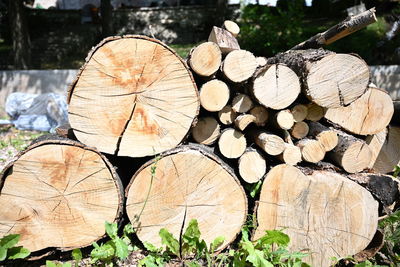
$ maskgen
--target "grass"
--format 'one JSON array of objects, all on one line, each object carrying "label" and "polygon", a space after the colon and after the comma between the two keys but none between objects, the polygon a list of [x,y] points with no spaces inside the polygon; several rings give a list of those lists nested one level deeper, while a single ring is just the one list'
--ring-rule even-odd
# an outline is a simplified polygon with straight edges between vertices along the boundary
[{"label": "grass", "polygon": [[185,58],[187,57],[191,49],[197,45],[198,44],[173,44],[169,45],[180,57]]}]

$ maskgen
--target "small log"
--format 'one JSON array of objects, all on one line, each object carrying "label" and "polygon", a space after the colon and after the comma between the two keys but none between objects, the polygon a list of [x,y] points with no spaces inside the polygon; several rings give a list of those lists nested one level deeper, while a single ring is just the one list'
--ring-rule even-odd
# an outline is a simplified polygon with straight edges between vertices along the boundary
[{"label": "small log", "polygon": [[281,154],[284,151],[285,147],[285,143],[282,138],[274,134],[267,132],[268,131],[256,130],[252,129],[249,133],[250,136],[258,146],[264,150],[267,154],[274,156]]},{"label": "small log", "polygon": [[337,125],[350,132],[359,135],[369,135],[377,133],[386,128],[392,117],[394,110],[393,103],[386,91],[376,88],[369,88],[361,97],[345,107],[335,108],[328,108],[325,114],[325,118]]},{"label": "small log", "polygon": [[367,168],[370,163],[372,155],[371,149],[369,147],[364,141],[338,130],[335,131],[338,133],[338,144],[329,154],[330,158],[337,164],[343,168],[346,172],[350,173],[354,173],[359,172]]},{"label": "small log", "polygon": [[252,77],[257,67],[257,63],[256,59],[252,53],[248,51],[244,50],[234,50],[228,54],[222,63],[221,68],[222,72],[228,80],[234,83],[239,83],[243,82]]},{"label": "small log", "polygon": [[222,28],[226,30],[231,33],[236,38],[240,31],[240,26],[239,28],[238,24],[233,21],[229,20],[225,20],[222,26]]},{"label": "small log", "polygon": [[249,112],[251,115],[255,116],[255,124],[258,126],[265,126],[265,125],[268,121],[269,114],[267,109],[264,107],[259,105],[252,108]]},{"label": "small log", "polygon": [[249,111],[253,106],[253,102],[250,97],[244,94],[239,94],[235,96],[232,101],[232,110],[237,113],[245,113]]},{"label": "small log", "polygon": [[269,63],[283,63],[287,65],[296,72],[302,81],[304,92],[310,100],[323,107],[333,108],[348,105],[361,96],[365,92],[370,79],[370,74],[368,66],[366,62],[357,56],[349,54],[340,54],[320,49],[311,49],[307,50],[290,50],[284,53],[279,54],[274,58],[269,59]]},{"label": "small log", "polygon": [[321,161],[322,161],[325,156],[325,149],[324,149],[319,141],[311,139],[305,139],[307,138],[300,140],[296,144],[301,150],[303,160],[312,163],[317,163]]},{"label": "small log", "polygon": [[308,108],[306,105],[298,104],[291,108],[291,112],[293,116],[295,122],[300,122],[306,119],[306,118],[308,114]]},{"label": "small log", "polygon": [[200,144],[209,145],[211,145],[219,138],[220,134],[220,126],[216,120],[214,118],[210,117],[203,117],[198,119],[196,126],[192,128],[192,136],[195,141]]},{"label": "small log", "polygon": [[281,229],[290,236],[289,251],[309,251],[308,256],[302,259],[312,266],[320,267],[331,266],[333,257],[341,258],[356,254],[365,248],[371,241],[377,229],[378,217],[378,203],[367,190],[354,182],[337,173],[329,171],[317,171],[309,170],[310,175],[306,175],[296,167],[282,164],[272,168],[268,173],[263,183],[258,204],[256,208],[257,227],[253,239],[257,239],[264,235],[266,230],[274,230]]},{"label": "small log", "polygon": [[345,20],[335,25],[324,32],[315,35],[309,39],[293,47],[292,50],[298,50],[314,48],[319,48],[324,45],[328,45],[340,39],[361,29],[377,21],[375,14],[375,8],[373,8],[368,10],[357,15],[346,18]]},{"label": "small log", "polygon": [[245,182],[250,183],[256,183],[265,175],[266,171],[266,161],[262,155],[255,149],[251,148],[247,148],[243,155],[239,158],[238,165],[239,173]]},{"label": "small log", "polygon": [[256,57],[257,67],[259,68],[263,67],[267,65],[267,58],[263,57]]},{"label": "small log", "polygon": [[282,154],[278,155],[278,158],[283,162],[289,165],[291,165],[293,166],[301,162],[302,160],[302,155],[301,150],[299,147],[292,144],[285,143],[285,148]]},{"label": "small log", "polygon": [[209,36],[208,41],[217,44],[221,51],[224,55],[227,54],[232,51],[241,49],[236,38],[228,31],[224,29],[214,26]]},{"label": "small log", "polygon": [[232,106],[228,105],[225,106],[225,107],[218,112],[218,118],[221,123],[225,125],[229,125],[232,124],[237,116],[236,112],[232,109]]},{"label": "small log", "polygon": [[78,142],[52,136],[43,136],[19,155],[17,159],[4,168],[0,176],[0,237],[9,234],[20,234],[21,238],[18,245],[26,248],[33,252],[48,248],[57,248],[61,250],[70,250],[77,248],[86,247],[105,236],[104,222],[118,222],[122,216],[123,208],[123,187],[120,179],[107,159],[99,152]]},{"label": "small log", "polygon": [[324,109],[320,106],[315,103],[311,103],[307,105],[307,111],[306,120],[308,120],[316,122],[323,118],[325,113]]},{"label": "small log", "polygon": [[254,115],[248,114],[244,114],[237,116],[234,122],[234,123],[237,129],[241,130],[239,131],[244,131],[249,124],[254,122],[256,121],[256,117]]},{"label": "small log", "polygon": [[209,81],[202,85],[200,92],[200,103],[202,107],[206,110],[213,112],[220,111],[228,103],[230,96],[230,91],[227,85],[222,81],[216,79],[212,79],[214,80]]},{"label": "small log", "polygon": [[[223,249],[236,239],[247,217],[247,198],[244,190],[231,168],[219,158],[199,146],[182,146],[167,152],[159,160],[152,160],[143,165],[133,176],[126,190],[126,211],[139,239],[143,242],[148,242],[158,247],[162,246],[159,232],[161,228],[165,228],[180,240],[184,230],[192,219],[197,219],[202,238],[209,245],[217,236],[224,236],[225,240],[219,249]],[[179,247],[179,252],[184,248]]]},{"label": "small log", "polygon": [[330,151],[336,147],[338,143],[338,135],[336,131],[332,130],[325,126],[320,123],[312,121],[308,123],[309,127],[309,133],[310,135],[315,137],[321,144],[326,152]]},{"label": "small log", "polygon": [[301,139],[307,136],[309,132],[309,128],[308,124],[303,121],[299,122],[294,123],[293,127],[289,131],[291,135],[292,136],[297,139]]},{"label": "small log", "polygon": [[221,50],[215,43],[211,42],[205,42],[191,50],[189,54],[188,63],[192,70],[197,74],[204,77],[209,77],[216,73],[219,68],[221,64],[222,58]]},{"label": "small log", "polygon": [[366,137],[366,141],[372,153],[371,160],[368,167],[379,173],[389,173],[393,171],[396,165],[400,165],[400,127],[393,126],[389,126],[389,128],[383,130],[375,135],[371,135]]},{"label": "small log", "polygon": [[293,71],[285,65],[281,64],[275,64],[271,65],[268,65],[258,70],[254,76],[253,83],[251,90],[252,94],[258,102],[266,107],[277,110],[286,108],[295,101],[301,90],[299,78],[294,71]]},{"label": "small log", "polygon": [[240,131],[230,128],[228,128],[221,133],[218,143],[219,150],[224,157],[229,158],[238,158],[245,152],[247,145],[245,136]]},{"label": "small log", "polygon": [[281,110],[274,114],[274,116],[271,116],[271,121],[274,127],[275,126],[277,128],[288,130],[292,128],[294,124],[294,121],[293,116],[290,111],[291,110]]}]

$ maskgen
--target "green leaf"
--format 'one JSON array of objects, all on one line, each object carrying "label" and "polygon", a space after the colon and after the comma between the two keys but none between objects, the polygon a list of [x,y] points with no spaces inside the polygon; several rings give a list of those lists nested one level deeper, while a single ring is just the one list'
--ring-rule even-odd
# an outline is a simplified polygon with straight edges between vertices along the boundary
[{"label": "green leaf", "polygon": [[52,261],[46,260],[46,267],[57,267],[60,266],[56,263]]},{"label": "green leaf", "polygon": [[258,183],[253,185],[251,188],[250,195],[252,198],[256,198],[255,197],[260,191],[262,183],[262,181],[258,181]]},{"label": "green leaf", "polygon": [[0,247],[0,262],[5,260],[7,256],[7,249],[2,247]]},{"label": "green leaf", "polygon": [[139,266],[143,266],[143,265],[147,267],[156,267],[163,266],[159,259],[156,257],[152,255],[151,255],[146,256],[146,257],[139,261]]},{"label": "green leaf", "polygon": [[118,258],[122,260],[127,258],[129,254],[129,252],[128,245],[122,240],[118,238],[114,240],[116,251],[115,253]]},{"label": "green leaf", "polygon": [[8,259],[22,259],[27,257],[30,255],[30,251],[27,249],[21,246],[17,247],[13,247],[9,249],[8,249],[7,253],[8,255]]},{"label": "green leaf", "polygon": [[179,253],[179,244],[178,239],[177,241],[169,231],[164,228],[162,228],[159,232],[159,234],[161,238],[162,244],[166,245],[166,246],[170,251],[172,253],[178,257],[180,256]]},{"label": "green leaf", "polygon": [[135,233],[135,231],[131,223],[130,223],[126,225],[125,225],[123,229],[123,232],[125,236],[131,235],[131,234]]},{"label": "green leaf", "polygon": [[105,222],[105,228],[108,235],[111,239],[114,239],[118,237],[118,228],[117,223],[111,223]]},{"label": "green leaf", "polygon": [[150,252],[157,252],[160,250],[152,244],[148,242],[143,242],[143,244],[146,250],[148,250]]},{"label": "green leaf", "polygon": [[185,264],[189,267],[200,267],[202,266],[198,263],[193,261],[191,262],[185,262]]},{"label": "green leaf", "polygon": [[109,260],[113,258],[115,254],[115,248],[111,242],[109,241],[103,245],[99,246],[98,247],[93,249],[90,254],[93,259],[105,260]]},{"label": "green leaf", "polygon": [[274,267],[274,265],[266,260],[264,257],[264,253],[262,251],[258,250],[254,250],[253,253],[249,254],[249,255],[246,259],[246,261],[248,261],[252,263],[254,267]]},{"label": "green leaf", "polygon": [[77,248],[73,250],[72,253],[72,258],[76,261],[81,261],[82,259],[82,253],[80,249],[78,248]]},{"label": "green leaf", "polygon": [[266,230],[266,234],[259,239],[260,244],[265,245],[271,245],[274,243],[281,246],[286,246],[289,244],[290,240],[289,236],[282,232],[283,231],[275,230]]},{"label": "green leaf", "polygon": [[5,236],[4,237],[0,239],[0,247],[7,249],[10,248],[14,247],[18,242],[20,238],[20,235],[18,234],[13,234]]},{"label": "green leaf", "polygon": [[213,252],[224,243],[225,239],[223,236],[218,236],[220,237],[215,238],[211,244],[210,248],[210,252]]},{"label": "green leaf", "polygon": [[199,229],[197,220],[193,219],[189,222],[189,224],[183,236],[184,242],[185,240],[185,239],[189,241],[195,240],[199,240],[201,234]]}]

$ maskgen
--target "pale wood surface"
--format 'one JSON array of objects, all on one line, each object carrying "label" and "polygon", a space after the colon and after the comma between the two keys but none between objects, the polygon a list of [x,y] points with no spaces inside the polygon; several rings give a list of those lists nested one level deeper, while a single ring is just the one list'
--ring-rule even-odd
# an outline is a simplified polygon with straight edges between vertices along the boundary
[{"label": "pale wood surface", "polygon": [[252,53],[248,51],[244,50],[234,50],[227,55],[222,64],[221,68],[223,73],[227,79],[235,83],[243,82],[250,78],[254,73],[257,67],[257,63],[256,59]]},{"label": "pale wood surface", "polygon": [[302,155],[301,150],[299,147],[292,144],[286,143],[285,146],[285,148],[282,154],[278,155],[279,159],[283,162],[289,165],[295,165],[301,162],[302,160]]},{"label": "pale wood surface", "polygon": [[300,104],[298,104],[291,108],[291,112],[293,116],[295,122],[300,122],[306,119],[306,118],[308,114],[308,109],[306,105]]},{"label": "pale wood surface", "polygon": [[217,72],[221,64],[222,58],[221,50],[216,43],[210,42],[205,42],[196,47],[190,52],[188,61],[191,68],[195,73],[201,76],[207,77],[212,75]]},{"label": "pale wood surface", "polygon": [[255,149],[251,148],[248,148],[243,155],[239,158],[238,163],[239,174],[245,182],[250,183],[256,183],[265,175],[266,171],[266,161],[262,155]]},{"label": "pale wood surface", "polygon": [[326,171],[315,171],[310,175],[305,175],[295,167],[283,164],[274,167],[268,173],[263,183],[257,210],[257,218],[258,226],[253,239],[263,236],[265,230],[282,229],[290,236],[291,241],[289,247],[290,251],[306,250],[311,255],[304,259],[313,266],[320,267],[326,267],[332,264],[331,257],[341,258],[362,251],[369,243],[377,230],[378,214],[378,204],[367,190],[339,174]]},{"label": "pale wood surface", "polygon": [[232,124],[237,116],[237,113],[233,110],[231,105],[226,105],[225,107],[221,109],[218,113],[218,118],[221,123],[225,125],[229,125]]},{"label": "pale wood surface", "polygon": [[244,113],[249,111],[253,106],[253,102],[249,96],[245,94],[239,94],[235,96],[232,101],[232,110],[235,112],[240,113]]},{"label": "pale wood surface", "polygon": [[240,28],[236,22],[229,20],[225,20],[222,27],[229,32],[235,37],[239,34],[240,30]]},{"label": "pale wood surface", "polygon": [[219,111],[228,103],[230,96],[230,91],[227,85],[223,81],[216,79],[207,82],[201,86],[200,93],[200,102],[202,107],[207,110],[213,112]]},{"label": "pale wood surface", "polygon": [[209,145],[213,144],[219,137],[220,135],[220,126],[218,122],[212,117],[200,117],[197,122],[196,126],[192,128],[192,136],[195,141],[200,144]]},{"label": "pale wood surface", "polygon": [[248,114],[242,114],[237,117],[234,122],[237,129],[241,130],[239,131],[244,131],[247,127],[250,124],[256,121],[256,117],[254,115]]},{"label": "pale wood surface", "polygon": [[305,138],[303,139],[298,141],[296,145],[301,149],[302,156],[303,160],[308,161],[306,162],[316,163],[322,160],[325,156],[326,151],[325,150],[319,141],[312,139]]},{"label": "pale wood surface", "polygon": [[284,151],[285,147],[285,143],[282,138],[276,135],[271,133],[264,130],[255,130],[249,133],[249,134],[254,142],[268,154],[271,155],[275,156],[280,154]]},{"label": "pale wood surface", "polygon": [[294,124],[294,120],[293,116],[290,111],[291,110],[285,109],[287,110],[281,110],[275,113],[273,117],[272,115],[272,123],[275,127],[280,128],[286,130],[288,130],[292,128]]},{"label": "pale wood surface", "polygon": [[214,26],[211,31],[208,40],[209,42],[213,42],[217,44],[223,54],[227,54],[232,51],[237,50],[241,49],[240,48],[239,44],[236,38],[228,31],[224,29]]},{"label": "pale wood surface", "polygon": [[229,158],[239,158],[245,151],[247,146],[247,142],[245,137],[243,133],[240,131],[230,128],[228,128],[223,131],[220,136],[218,143],[219,150],[224,157]]},{"label": "pale wood surface", "polygon": [[321,144],[327,152],[330,151],[336,147],[338,143],[338,136],[337,132],[327,127],[320,123],[312,121],[308,123],[309,127],[309,133],[310,135],[315,137]]}]

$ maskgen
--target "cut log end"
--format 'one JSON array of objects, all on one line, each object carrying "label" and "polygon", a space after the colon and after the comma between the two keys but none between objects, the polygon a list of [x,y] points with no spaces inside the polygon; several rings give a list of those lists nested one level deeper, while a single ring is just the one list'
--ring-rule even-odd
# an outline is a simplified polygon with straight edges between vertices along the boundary
[{"label": "cut log end", "polygon": [[244,94],[239,94],[233,98],[232,103],[232,110],[235,112],[239,113],[243,113],[247,112],[253,107],[253,103],[250,97]]},{"label": "cut log end", "polygon": [[275,114],[275,118],[274,124],[276,124],[276,126],[282,129],[287,130],[291,129],[293,127],[294,123],[293,115],[291,114],[290,110],[281,110]]},{"label": "cut log end", "polygon": [[248,112],[252,115],[255,116],[255,124],[258,126],[265,126],[266,122],[267,123],[269,115],[268,111],[265,107],[261,106],[255,106]]},{"label": "cut log end", "polygon": [[239,131],[244,131],[247,127],[248,126],[252,123],[256,121],[256,117],[250,114],[242,114],[237,117],[234,122],[237,129],[241,130]]},{"label": "cut log end", "polygon": [[219,150],[224,157],[228,158],[238,158],[245,152],[247,145],[245,136],[239,131],[234,129],[227,129],[222,132],[222,133],[219,139],[218,144]]},{"label": "cut log end", "polygon": [[209,42],[213,42],[217,44],[221,51],[224,55],[227,54],[232,51],[241,49],[236,38],[228,31],[224,29],[217,27],[214,26],[211,31],[208,40]]},{"label": "cut log end", "polygon": [[297,146],[301,148],[302,158],[306,161],[312,163],[317,163],[322,160],[325,156],[325,150],[322,146],[317,140],[307,139],[301,139],[297,144]]},{"label": "cut log end", "polygon": [[257,182],[265,175],[266,171],[266,162],[262,155],[254,149],[249,149],[240,157],[238,166],[240,175],[246,183],[255,183]]},{"label": "cut log end", "polygon": [[223,24],[223,28],[229,32],[235,37],[239,34],[240,30],[240,28],[236,22],[229,20],[225,20]]},{"label": "cut log end", "polygon": [[298,147],[291,144],[285,144],[285,149],[281,155],[279,157],[284,163],[294,166],[302,161],[302,156],[301,149]]},{"label": "cut log end", "polygon": [[285,147],[285,143],[282,138],[274,134],[269,133],[264,131],[254,131],[256,132],[251,132],[250,134],[257,145],[261,148],[268,154],[274,156],[281,154],[284,151]]},{"label": "cut log end", "polygon": [[198,143],[200,144],[209,145],[213,144],[218,138],[220,135],[220,126],[216,120],[214,118],[210,117],[204,117],[199,119],[195,127],[193,127],[192,132],[193,139]]},{"label": "cut log end", "polygon": [[295,122],[300,122],[306,119],[306,118],[308,114],[308,109],[306,105],[298,104],[291,109],[291,112],[293,116]]},{"label": "cut log end", "polygon": [[325,113],[324,108],[320,106],[315,103],[311,103],[307,105],[307,113],[306,120],[308,120],[316,122],[323,118]]},{"label": "cut log end", "polygon": [[222,71],[226,78],[235,83],[243,82],[250,78],[254,73],[257,67],[257,63],[256,59],[253,54],[248,51],[244,50],[234,50],[228,54],[223,62],[222,67]]},{"label": "cut log end", "polygon": [[192,70],[197,74],[201,76],[208,77],[214,74],[219,68],[221,64],[222,56],[221,51],[217,44],[210,42],[206,42],[201,44],[192,50],[189,57],[189,64]]},{"label": "cut log end", "polygon": [[225,125],[229,125],[232,124],[237,116],[236,112],[233,111],[232,106],[228,105],[225,106],[225,107],[218,112],[218,117],[220,122]]},{"label": "cut log end", "polygon": [[294,123],[294,124],[290,131],[291,136],[292,136],[297,139],[301,139],[307,136],[309,132],[309,128],[308,124],[303,121],[299,122]]},{"label": "cut log end", "polygon": [[228,103],[230,95],[230,91],[227,85],[222,81],[215,79],[205,83],[201,88],[200,93],[200,102],[202,107],[207,110],[213,112],[219,111]]}]

